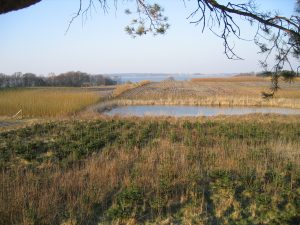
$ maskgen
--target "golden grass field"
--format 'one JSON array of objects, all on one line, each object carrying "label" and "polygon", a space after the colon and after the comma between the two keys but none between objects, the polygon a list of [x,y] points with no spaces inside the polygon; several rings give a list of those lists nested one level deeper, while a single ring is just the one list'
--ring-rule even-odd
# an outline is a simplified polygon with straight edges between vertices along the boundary
[{"label": "golden grass field", "polygon": [[0,116],[8,116],[10,117],[16,114],[20,110],[22,110],[22,115],[25,117],[51,117],[64,116],[73,114],[86,107],[99,101],[100,97],[95,91],[88,91],[84,89],[78,88],[29,88],[25,89],[18,89],[4,90],[0,91]]},{"label": "golden grass field", "polygon": [[221,77],[215,78],[192,78],[191,81],[194,82],[251,82],[264,81],[268,81],[271,79],[267,78],[252,76],[233,76],[235,77],[231,77],[227,78],[228,77],[222,78]]},{"label": "golden grass field", "polygon": [[[168,81],[156,82],[144,81],[137,83],[118,85],[118,86],[87,88],[33,88],[4,90],[0,91],[0,116],[12,117],[20,110],[22,110],[22,116],[28,118],[56,117],[74,115],[80,111],[82,115],[87,115],[92,111],[97,111],[100,107],[109,108],[110,105],[203,105],[228,106],[256,106],[279,107],[300,108],[300,79],[296,79],[293,83],[280,82],[280,90],[276,93],[274,98],[266,100],[262,98],[261,92],[269,90],[271,83],[269,78],[265,78],[250,76],[239,76],[241,77],[219,78],[199,78],[188,81]],[[104,95],[108,101],[104,101],[96,105]],[[93,110],[85,110],[87,107]]]},{"label": "golden grass field", "polygon": [[117,97],[121,95],[127,91],[140,87],[141,87],[152,82],[148,81],[149,80],[143,80],[145,81],[141,81],[136,83],[128,83],[122,84],[117,86],[113,92],[113,97]]},{"label": "golden grass field", "polygon": [[262,106],[279,107],[300,108],[300,80],[298,79],[291,83],[280,81],[280,88],[279,90],[272,99],[263,99],[261,93],[269,91],[271,84],[270,78],[266,78],[245,76],[246,77],[214,78],[201,78],[193,79],[190,81],[166,81],[149,83],[140,87],[135,88],[122,93],[117,98],[119,104],[124,105],[155,105],[205,105],[228,106]]}]

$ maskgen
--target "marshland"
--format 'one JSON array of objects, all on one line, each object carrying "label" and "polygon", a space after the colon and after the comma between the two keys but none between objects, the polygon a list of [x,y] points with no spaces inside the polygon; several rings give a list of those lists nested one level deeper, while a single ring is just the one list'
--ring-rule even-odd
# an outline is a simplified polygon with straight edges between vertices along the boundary
[{"label": "marshland", "polygon": [[300,225],[300,1],[264,1],[256,0],[232,1],[211,0],[165,1],[140,0],[132,1],[81,0],[69,1],[34,0],[0,0],[0,225],[133,225],[137,224],[258,225]]},{"label": "marshland", "polygon": [[[0,136],[0,165],[1,171],[0,224],[194,224],[295,224],[299,223],[300,199],[300,115],[262,114],[247,114],[242,116],[224,115],[209,117],[202,116],[177,118],[170,116],[153,117],[107,116],[98,109],[107,106],[117,107],[121,105],[154,105],[159,107],[159,103],[166,105],[213,105],[271,107],[287,107],[298,109],[299,99],[296,94],[300,85],[297,79],[291,84],[284,84],[273,99],[267,100],[260,96],[261,91],[267,89],[270,82],[267,78],[245,77],[234,77],[230,78],[201,79],[186,81],[171,80],[159,82],[146,81],[116,86],[88,88],[28,88],[1,90],[0,95],[0,105],[2,118]],[[11,118],[18,109],[24,110],[22,117]]]}]

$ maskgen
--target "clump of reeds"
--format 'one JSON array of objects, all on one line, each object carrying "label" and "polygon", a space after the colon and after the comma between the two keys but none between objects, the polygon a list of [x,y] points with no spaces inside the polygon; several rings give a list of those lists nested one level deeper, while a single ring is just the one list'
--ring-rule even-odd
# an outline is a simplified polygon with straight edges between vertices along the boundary
[{"label": "clump of reeds", "polygon": [[114,89],[113,93],[113,97],[117,97],[121,95],[125,92],[131,90],[135,88],[141,87],[147,84],[152,83],[148,80],[143,80],[145,81],[141,81],[136,83],[127,83],[119,85]]},{"label": "clump of reeds", "polygon": [[121,99],[113,102],[116,105],[178,105],[201,106],[246,106],[269,107],[275,107],[296,108],[300,108],[300,99],[271,98],[273,99],[266,100],[260,97],[256,97],[240,96],[241,97],[233,96],[213,96],[215,97],[191,98],[166,98],[148,99],[150,100],[142,99]]},{"label": "clump of reeds", "polygon": [[253,76],[235,76],[233,77],[229,77],[221,78],[223,77],[209,78],[192,78],[191,81],[194,82],[259,82],[270,81],[270,78],[266,78]]},{"label": "clump of reeds", "polygon": [[153,82],[153,83],[132,89],[125,87],[124,92],[120,91],[119,100],[121,100],[122,104],[144,104],[167,105],[199,105],[232,106],[262,106],[283,107],[300,108],[300,95],[298,89],[299,85],[296,81],[292,84],[283,83],[280,89],[272,99],[264,99],[261,97],[261,93],[268,90],[270,83],[268,78],[252,77],[236,77],[234,78],[199,78],[199,82],[192,82],[188,81],[182,82]]},{"label": "clump of reeds", "polygon": [[99,101],[99,96],[95,92],[87,91],[83,89],[69,88],[44,88],[46,89],[38,88],[34,88],[30,89],[18,89],[4,90],[0,91],[0,115],[5,116],[12,116],[21,110],[24,117],[51,117],[64,116],[72,114],[86,107]]}]

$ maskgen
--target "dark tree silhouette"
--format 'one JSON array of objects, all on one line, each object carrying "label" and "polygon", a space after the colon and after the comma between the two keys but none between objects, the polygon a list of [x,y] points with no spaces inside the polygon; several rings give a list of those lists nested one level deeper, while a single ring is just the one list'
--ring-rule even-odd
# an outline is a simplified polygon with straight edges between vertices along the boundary
[{"label": "dark tree silhouette", "polygon": [[0,14],[6,13],[9,12],[16,10],[22,9],[30,6],[41,1],[42,0],[1,0],[0,3]]}]

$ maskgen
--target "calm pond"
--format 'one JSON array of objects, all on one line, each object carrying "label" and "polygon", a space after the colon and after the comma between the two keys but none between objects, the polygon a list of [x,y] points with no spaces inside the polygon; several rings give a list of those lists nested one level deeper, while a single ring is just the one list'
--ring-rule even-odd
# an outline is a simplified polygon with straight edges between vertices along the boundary
[{"label": "calm pond", "polygon": [[114,108],[108,111],[104,112],[104,114],[112,116],[116,115],[123,116],[173,116],[177,117],[190,116],[205,116],[228,115],[239,115],[255,113],[261,113],[265,114],[268,113],[272,113],[288,115],[300,115],[300,109],[281,108],[265,107],[226,107],[204,106],[163,106],[159,105],[155,106],[151,105],[139,105],[137,106],[122,106]]}]

